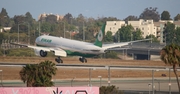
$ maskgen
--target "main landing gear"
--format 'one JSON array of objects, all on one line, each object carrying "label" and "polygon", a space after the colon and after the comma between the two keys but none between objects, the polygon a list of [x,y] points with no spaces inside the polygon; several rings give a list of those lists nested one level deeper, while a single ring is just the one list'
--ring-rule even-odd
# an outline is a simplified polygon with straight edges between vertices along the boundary
[{"label": "main landing gear", "polygon": [[80,61],[83,63],[87,63],[87,61],[85,57],[80,57],[79,60]]},{"label": "main landing gear", "polygon": [[59,55],[56,59],[55,57],[55,61],[58,63],[63,63],[63,61],[60,57]]}]

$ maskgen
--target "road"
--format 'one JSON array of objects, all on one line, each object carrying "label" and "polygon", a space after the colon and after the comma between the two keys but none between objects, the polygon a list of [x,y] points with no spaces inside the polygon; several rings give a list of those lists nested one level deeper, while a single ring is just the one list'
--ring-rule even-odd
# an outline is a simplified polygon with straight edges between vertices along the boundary
[{"label": "road", "polygon": [[[152,91],[152,78],[111,78],[111,82],[110,85],[116,85],[114,86],[119,87],[120,90],[129,90],[146,91]],[[65,79],[67,80],[53,79],[54,83],[55,81],[55,86],[58,87],[68,87],[85,86],[89,86],[89,83],[92,86],[99,86],[97,87],[104,86],[108,86],[108,79],[106,78],[102,78],[101,80],[96,78],[96,79],[92,78],[90,82],[88,78],[84,79],[79,79],[76,78],[72,79]],[[157,91],[165,91],[170,92],[168,91],[177,92],[178,90],[178,86],[177,88],[176,80],[175,78],[171,78],[171,85],[169,89],[169,81],[168,77],[162,77],[160,78],[155,78],[154,81],[154,90]],[[10,80],[12,81],[3,81],[3,86],[21,86],[27,86],[21,81],[14,81]]]}]

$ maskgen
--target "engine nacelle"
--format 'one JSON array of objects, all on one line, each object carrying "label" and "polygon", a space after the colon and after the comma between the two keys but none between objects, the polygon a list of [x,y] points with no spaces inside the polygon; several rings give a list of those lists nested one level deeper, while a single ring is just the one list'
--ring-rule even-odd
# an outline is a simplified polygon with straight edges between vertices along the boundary
[{"label": "engine nacelle", "polygon": [[42,50],[36,49],[34,49],[35,53],[37,56],[46,57],[47,56],[47,52]]},{"label": "engine nacelle", "polygon": [[42,50],[40,50],[40,56],[42,57],[46,57],[47,56],[47,52]]}]

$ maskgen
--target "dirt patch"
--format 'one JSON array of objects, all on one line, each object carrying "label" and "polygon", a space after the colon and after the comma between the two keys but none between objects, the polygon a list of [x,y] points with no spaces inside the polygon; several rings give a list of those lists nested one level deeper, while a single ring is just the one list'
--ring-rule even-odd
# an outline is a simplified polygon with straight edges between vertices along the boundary
[{"label": "dirt patch", "polygon": [[[110,65],[133,66],[167,66],[161,61],[156,61],[138,60],[128,60],[110,59],[92,59],[88,58],[88,63],[84,63],[84,64],[95,65]],[[67,68],[69,69],[64,69],[58,68],[57,74],[54,77],[54,78],[59,79],[71,79],[75,77],[78,78],[89,78],[89,69],[73,69]],[[23,64],[27,64],[31,63],[32,64],[39,63],[46,60],[49,60],[55,63],[57,63],[54,61],[54,57],[46,57],[44,58],[40,57],[0,57],[0,62],[14,63]],[[144,71],[126,70],[111,70],[111,77],[116,78],[136,77],[152,77],[152,71]],[[0,70],[3,70],[3,80],[18,80],[20,79],[19,75],[19,71],[20,71],[22,67],[12,67],[14,66],[8,67],[4,67],[0,66]],[[91,72],[92,78],[98,78],[98,76],[102,76],[104,78],[108,78],[108,71],[106,70],[92,70]],[[62,58],[64,62],[64,64],[82,64],[78,59],[77,57],[70,57],[68,58]],[[164,74],[168,76],[168,71],[159,71],[154,73],[155,77],[162,77],[162,74]],[[172,74],[174,73],[170,73]],[[171,75],[173,76],[175,75]]]}]

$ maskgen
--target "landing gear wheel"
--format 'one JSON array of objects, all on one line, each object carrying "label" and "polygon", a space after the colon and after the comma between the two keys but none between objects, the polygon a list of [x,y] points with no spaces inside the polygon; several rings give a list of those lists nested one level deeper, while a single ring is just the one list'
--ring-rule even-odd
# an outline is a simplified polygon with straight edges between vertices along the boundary
[{"label": "landing gear wheel", "polygon": [[83,57],[80,57],[79,60],[80,61],[83,63],[87,63],[87,59]]},{"label": "landing gear wheel", "polygon": [[56,57],[58,58],[55,58],[55,61],[58,63],[63,63],[63,61],[60,57]]},{"label": "landing gear wheel", "polygon": [[84,57],[84,62],[87,63],[86,57],[85,59]]}]

